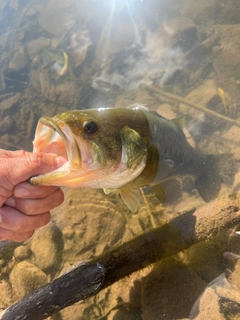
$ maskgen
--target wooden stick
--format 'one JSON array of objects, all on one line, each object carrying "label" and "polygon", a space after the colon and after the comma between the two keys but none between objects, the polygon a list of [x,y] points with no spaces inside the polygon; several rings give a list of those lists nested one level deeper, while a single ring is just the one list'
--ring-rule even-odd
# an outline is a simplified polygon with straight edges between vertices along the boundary
[{"label": "wooden stick", "polygon": [[14,92],[10,92],[10,93],[1,94],[0,92],[0,100],[2,100],[10,97],[14,95],[15,93]]},{"label": "wooden stick", "polygon": [[197,104],[191,102],[177,95],[170,93],[166,92],[162,90],[157,87],[153,86],[149,86],[148,89],[153,92],[153,93],[177,102],[187,105],[191,107],[202,111],[209,114],[222,120],[230,123],[238,127],[240,127],[240,123],[239,122],[235,120],[222,115],[207,108]]},{"label": "wooden stick", "polygon": [[53,281],[35,291],[4,311],[0,319],[9,320],[41,320],[68,306],[73,304],[78,301],[83,300],[91,296],[97,292],[104,279],[105,269],[99,264],[90,264],[82,263],[77,267]]}]

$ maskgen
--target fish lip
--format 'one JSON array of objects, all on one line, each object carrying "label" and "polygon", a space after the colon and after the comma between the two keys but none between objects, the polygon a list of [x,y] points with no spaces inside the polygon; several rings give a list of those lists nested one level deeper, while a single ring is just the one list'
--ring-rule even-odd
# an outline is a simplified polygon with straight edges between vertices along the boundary
[{"label": "fish lip", "polygon": [[[80,169],[82,165],[82,161],[81,152],[75,137],[72,133],[71,129],[66,124],[64,121],[55,120],[49,117],[42,117],[39,121],[41,124],[57,132],[63,141],[66,149],[69,166],[72,169]],[[68,128],[68,135],[61,129],[58,123],[62,124],[67,130]]]}]

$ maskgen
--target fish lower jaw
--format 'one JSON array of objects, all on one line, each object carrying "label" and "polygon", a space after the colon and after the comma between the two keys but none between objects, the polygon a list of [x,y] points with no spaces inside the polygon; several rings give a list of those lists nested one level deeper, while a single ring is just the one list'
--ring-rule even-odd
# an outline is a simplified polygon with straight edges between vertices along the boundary
[{"label": "fish lower jaw", "polygon": [[99,168],[94,161],[89,160],[85,158],[86,159],[82,159],[81,167],[77,167],[73,162],[71,164],[71,159],[67,161],[64,165],[56,170],[46,174],[31,178],[30,182],[35,185],[43,185],[48,186],[52,185],[57,186],[63,186],[71,188],[84,187],[88,187],[100,189],[115,189],[120,188],[129,182],[133,180],[141,173],[145,166],[145,161],[143,160],[140,166],[135,171],[131,170],[125,163],[120,163],[117,169],[110,168]]}]

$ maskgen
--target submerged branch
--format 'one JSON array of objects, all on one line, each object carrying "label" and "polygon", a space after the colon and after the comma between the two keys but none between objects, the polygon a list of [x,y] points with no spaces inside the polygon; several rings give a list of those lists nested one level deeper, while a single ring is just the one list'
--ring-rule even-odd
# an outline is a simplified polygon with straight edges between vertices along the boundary
[{"label": "submerged branch", "polygon": [[14,95],[14,93],[12,92],[8,93],[2,94],[0,92],[0,101],[10,97]]},{"label": "submerged branch", "polygon": [[51,282],[41,287],[4,311],[0,319],[5,320],[29,320],[33,319],[38,320],[44,319],[62,309],[73,304],[78,301],[86,299],[119,280],[163,258],[176,254],[181,251],[200,241],[206,240],[216,235],[221,231],[227,228],[232,227],[240,222],[240,197],[236,195],[223,199],[217,200],[202,207],[194,212],[185,213],[166,224],[160,227],[147,232],[101,256],[94,259],[88,263],[81,264],[72,270]]},{"label": "submerged branch", "polygon": [[193,103],[188,100],[181,97],[177,95],[170,93],[166,92],[155,86],[151,86],[147,88],[155,94],[162,95],[160,96],[165,97],[173,101],[181,103],[191,107],[202,111],[222,120],[230,123],[238,127],[240,127],[240,123],[239,122],[235,120],[220,114],[205,107],[198,104]]}]

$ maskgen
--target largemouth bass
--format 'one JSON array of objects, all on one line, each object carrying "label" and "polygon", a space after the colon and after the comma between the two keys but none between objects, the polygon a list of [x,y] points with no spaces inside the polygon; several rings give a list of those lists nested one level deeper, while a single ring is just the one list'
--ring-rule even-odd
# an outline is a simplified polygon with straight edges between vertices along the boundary
[{"label": "largemouth bass", "polygon": [[217,197],[221,187],[222,179],[220,173],[219,160],[213,155],[205,155],[194,149],[188,142],[182,130],[176,121],[170,121],[155,113],[134,105],[134,108],[96,109],[68,111],[57,115],[52,118],[44,117],[40,119],[36,131],[35,138],[33,142],[35,152],[55,153],[67,160],[62,167],[50,173],[31,178],[31,183],[37,185],[47,185],[66,186],[71,188],[82,187],[103,188],[106,193],[118,190],[123,200],[130,210],[136,211],[140,204],[140,188],[150,185],[158,198],[163,203],[179,195],[181,191],[181,177],[190,176],[194,178],[196,188],[203,199],[207,202]]}]

